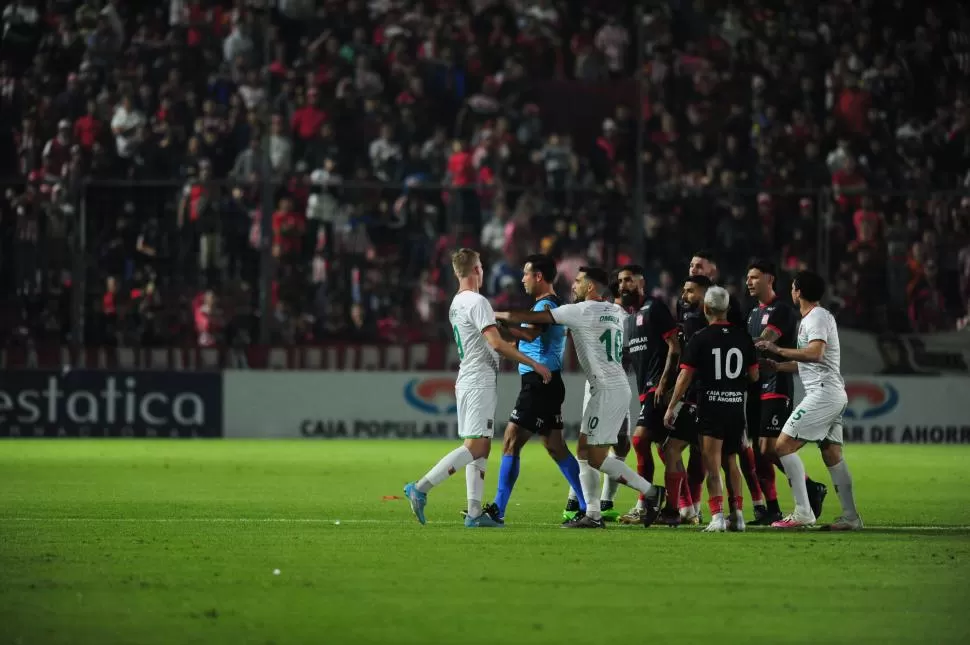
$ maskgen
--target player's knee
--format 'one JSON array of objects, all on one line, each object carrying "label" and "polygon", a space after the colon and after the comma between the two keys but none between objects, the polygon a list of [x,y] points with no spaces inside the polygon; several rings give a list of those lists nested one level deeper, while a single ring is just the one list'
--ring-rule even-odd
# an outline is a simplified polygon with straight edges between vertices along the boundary
[{"label": "player's knee", "polygon": [[633,438],[640,440],[648,436],[648,431],[646,427],[642,426],[638,426],[634,429]]},{"label": "player's knee", "polygon": [[630,453],[631,444],[629,436],[624,434],[619,436],[613,449],[615,455],[622,460]]},{"label": "player's knee", "polygon": [[774,447],[776,455],[780,458],[796,452],[800,446],[797,440],[783,433],[779,438]]}]

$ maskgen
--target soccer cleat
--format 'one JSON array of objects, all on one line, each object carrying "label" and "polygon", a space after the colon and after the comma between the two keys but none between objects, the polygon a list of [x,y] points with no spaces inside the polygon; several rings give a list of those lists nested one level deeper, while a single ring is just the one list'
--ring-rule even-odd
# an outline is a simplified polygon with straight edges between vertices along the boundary
[{"label": "soccer cleat", "polygon": [[707,526],[700,531],[703,532],[725,532],[727,529],[727,524],[723,516],[724,515],[715,515]]},{"label": "soccer cleat", "polygon": [[[582,510],[574,512],[570,512],[571,517],[565,518],[561,524],[561,526],[565,527],[565,525],[578,520],[582,518],[585,514]],[[564,510],[564,516],[568,513]]]},{"label": "soccer cleat", "polygon": [[727,530],[733,532],[744,532],[746,528],[745,521],[743,515],[743,513],[739,510],[733,512],[732,517],[727,522]]},{"label": "soccer cleat", "polygon": [[619,517],[619,522],[625,525],[641,524],[645,510],[635,507],[625,514]]},{"label": "soccer cleat", "polygon": [[605,522],[614,522],[618,520],[621,514],[614,507],[614,502],[607,500],[601,500],[600,504],[601,508],[602,518]]},{"label": "soccer cleat", "polygon": [[782,520],[774,522],[770,525],[774,528],[787,529],[807,528],[815,525],[815,517],[805,517],[797,515],[797,513],[793,512]]},{"label": "soccer cleat", "polygon": [[766,505],[760,504],[758,505],[754,505],[753,510],[754,510],[755,522],[769,513]]},{"label": "soccer cleat", "polygon": [[646,508],[642,519],[642,523],[645,528],[650,527],[656,520],[660,513],[666,499],[666,489],[661,486],[655,486],[653,490],[646,498]]},{"label": "soccer cleat", "polygon": [[780,511],[776,512],[765,510],[759,514],[757,507],[755,512],[756,518],[748,524],[752,526],[770,526],[775,522],[781,521],[784,517]]},{"label": "soccer cleat", "polygon": [[861,517],[857,515],[855,518],[848,518],[845,516],[838,517],[833,523],[822,526],[820,530],[827,531],[855,531],[863,529],[864,525]]},{"label": "soccer cleat", "polygon": [[577,499],[568,498],[566,505],[562,513],[562,515],[564,522],[568,522],[577,518],[581,510]]},{"label": "soccer cleat", "polygon": [[809,500],[811,509],[816,518],[821,517],[823,503],[827,493],[827,488],[825,485],[818,482],[814,482],[814,486],[809,491]]},{"label": "soccer cleat", "polygon": [[673,527],[679,526],[683,521],[683,520],[679,512],[671,508],[667,507],[661,511],[661,513],[658,519],[660,523]]},{"label": "soccer cleat", "polygon": [[594,519],[584,514],[583,514],[572,521],[562,524],[562,528],[575,529],[605,529],[606,527],[604,520],[602,518],[598,519]]},{"label": "soccer cleat", "polygon": [[483,512],[480,516],[473,518],[466,515],[464,522],[464,526],[467,528],[500,528],[504,527],[504,522],[497,521]]},{"label": "soccer cleat", "polygon": [[[490,516],[496,522],[504,524],[504,517],[500,515],[500,510],[494,502],[489,504],[483,504],[482,509],[482,513]],[[467,517],[468,513],[467,509],[461,509],[460,514],[463,519]]]},{"label": "soccer cleat", "polygon": [[409,482],[404,489],[404,496],[408,499],[411,509],[415,516],[422,525],[426,524],[426,520],[424,511],[427,501],[427,495],[416,488],[416,482]]},{"label": "soccer cleat", "polygon": [[687,525],[699,525],[701,522],[701,517],[699,513],[695,513],[692,509],[691,511],[684,514],[680,514],[680,524]]}]

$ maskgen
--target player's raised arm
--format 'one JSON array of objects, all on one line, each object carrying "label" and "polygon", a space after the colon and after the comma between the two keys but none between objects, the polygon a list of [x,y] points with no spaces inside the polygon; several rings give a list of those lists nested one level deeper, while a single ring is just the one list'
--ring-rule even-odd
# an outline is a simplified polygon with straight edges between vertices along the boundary
[{"label": "player's raised arm", "polygon": [[540,375],[544,383],[549,383],[551,379],[551,373],[548,368],[522,353],[513,345],[503,340],[498,330],[495,326],[490,326],[483,330],[482,332],[486,340],[493,349],[506,358],[531,367],[536,373]]}]

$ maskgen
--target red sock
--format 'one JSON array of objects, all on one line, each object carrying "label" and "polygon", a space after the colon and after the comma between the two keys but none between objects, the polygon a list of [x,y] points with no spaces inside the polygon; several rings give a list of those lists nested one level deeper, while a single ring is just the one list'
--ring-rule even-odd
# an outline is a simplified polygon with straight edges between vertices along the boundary
[{"label": "red sock", "polygon": [[709,498],[709,508],[712,515],[718,514],[723,512],[723,496],[717,496]]},{"label": "red sock", "polygon": [[687,468],[689,493],[693,501],[699,503],[702,498],[702,491],[705,475],[705,471],[702,458],[700,451],[692,447],[689,456]]},{"label": "red sock", "polygon": [[743,506],[743,497],[741,496],[736,496],[734,499],[734,509],[739,511],[742,510]]},{"label": "red sock", "polygon": [[752,498],[752,500],[760,500],[764,499],[757,473],[754,452],[752,447],[748,446],[739,453],[741,470]]},{"label": "red sock", "polygon": [[[654,472],[655,468],[652,454],[649,452],[650,442],[644,437],[633,436],[632,443],[637,459],[637,473],[649,482],[653,481]],[[641,493],[640,500],[646,499]]]},{"label": "red sock", "polygon": [[667,500],[679,500],[683,498],[683,490],[687,488],[686,479],[686,472],[680,471],[673,471],[673,469],[665,471],[665,485],[667,489]]},{"label": "red sock", "polygon": [[762,491],[767,502],[777,501],[776,477],[774,465],[770,459],[763,455],[759,454],[756,458],[756,463],[758,476]]},{"label": "red sock", "polygon": [[685,472],[681,472],[682,478],[682,485],[680,489],[680,494],[678,502],[678,509],[691,508],[693,505],[693,499],[688,481],[688,474]]}]

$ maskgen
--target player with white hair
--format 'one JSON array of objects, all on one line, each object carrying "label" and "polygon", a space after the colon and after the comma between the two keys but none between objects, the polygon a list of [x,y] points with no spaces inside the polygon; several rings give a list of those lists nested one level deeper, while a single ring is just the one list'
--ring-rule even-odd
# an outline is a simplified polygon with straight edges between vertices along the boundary
[{"label": "player with white hair", "polygon": [[[711,521],[704,532],[743,531],[745,527],[742,510],[742,476],[736,457],[744,445],[745,421],[745,396],[750,384],[759,380],[759,368],[754,345],[747,332],[727,321],[730,299],[728,292],[721,287],[711,286],[704,295],[703,307],[708,326],[696,333],[687,345],[676,384],[664,418],[666,426],[674,431],[678,414],[682,412],[681,401],[692,382],[696,380],[696,429],[702,440],[702,451],[707,477]],[[722,451],[728,460],[726,465],[733,495],[733,516],[729,524],[724,516],[724,493],[721,479]]]},{"label": "player with white hair", "polygon": [[767,361],[778,371],[798,373],[805,389],[805,396],[788,419],[776,444],[776,451],[787,475],[795,500],[795,509],[789,516],[771,525],[777,528],[800,528],[814,525],[817,519],[810,506],[805,480],[805,468],[797,452],[808,442],[817,443],[836,489],[843,514],[823,530],[846,531],[863,529],[863,522],[857,510],[853,492],[853,481],[843,456],[843,415],[848,399],[840,369],[840,341],[836,322],[832,314],[819,304],[824,294],[825,282],[818,274],[804,270],[794,276],[790,296],[802,315],[797,337],[797,349],[779,347],[774,342],[763,340],[756,342],[758,349],[778,355],[782,361]]}]

